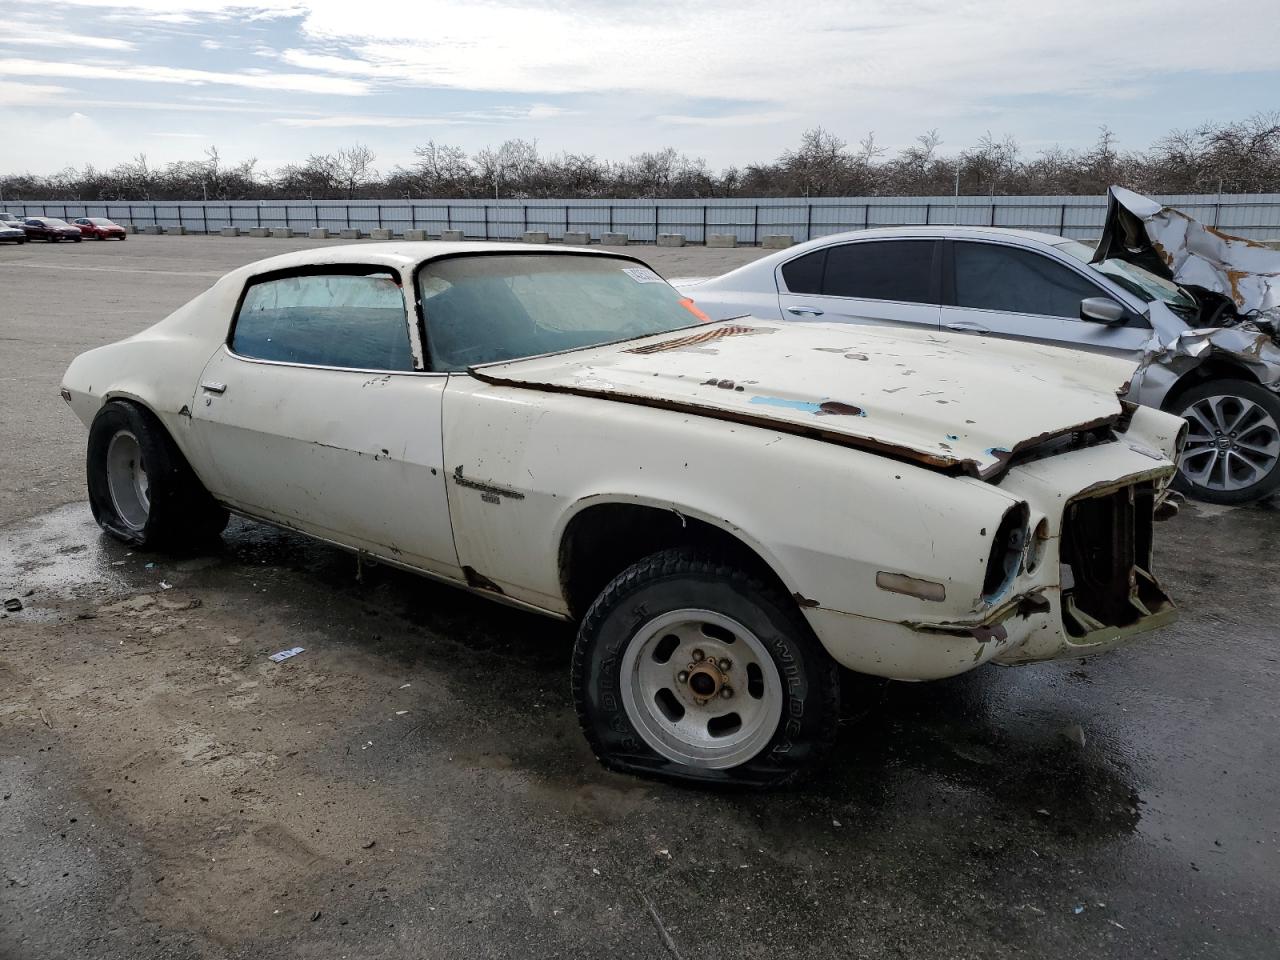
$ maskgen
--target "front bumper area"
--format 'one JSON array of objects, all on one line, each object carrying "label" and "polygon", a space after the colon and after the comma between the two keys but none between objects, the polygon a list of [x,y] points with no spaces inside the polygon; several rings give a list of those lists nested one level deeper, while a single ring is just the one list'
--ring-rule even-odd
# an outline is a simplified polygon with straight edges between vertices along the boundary
[{"label": "front bumper area", "polygon": [[946,620],[914,619],[893,622],[822,608],[803,611],[826,648],[840,664],[859,672],[905,680],[929,680],[959,674],[988,662],[1010,665],[1093,655],[1110,650],[1176,620],[1177,609],[1150,571],[1156,507],[1174,470],[1173,463],[1123,439],[1107,445],[1076,451],[1012,469],[999,488],[1029,504],[1033,531],[1043,518],[1044,534],[1024,556],[1021,569],[1005,595],[990,604],[976,604],[971,614]]}]

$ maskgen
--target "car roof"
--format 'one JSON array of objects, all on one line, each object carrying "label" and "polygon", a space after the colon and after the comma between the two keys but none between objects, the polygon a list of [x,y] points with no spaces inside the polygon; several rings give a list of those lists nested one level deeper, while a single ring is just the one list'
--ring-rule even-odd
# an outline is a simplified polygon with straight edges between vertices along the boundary
[{"label": "car roof", "polygon": [[[1015,238],[1028,241],[1053,245],[1062,243],[1068,239],[1057,234],[1028,230],[987,226],[941,225],[903,226],[873,228],[826,235],[809,242],[815,247],[833,242],[857,239],[912,237],[933,238]],[[797,248],[808,244],[801,244],[790,249],[793,254]]]},{"label": "car roof", "polygon": [[443,241],[385,241],[376,243],[345,244],[307,249],[272,257],[249,264],[235,272],[252,275],[299,268],[337,264],[369,264],[401,268],[411,267],[425,260],[468,253],[510,253],[555,255],[567,253],[615,256],[631,259],[628,255],[611,251],[565,246],[542,247],[523,243],[509,243],[478,241],[447,242]]}]

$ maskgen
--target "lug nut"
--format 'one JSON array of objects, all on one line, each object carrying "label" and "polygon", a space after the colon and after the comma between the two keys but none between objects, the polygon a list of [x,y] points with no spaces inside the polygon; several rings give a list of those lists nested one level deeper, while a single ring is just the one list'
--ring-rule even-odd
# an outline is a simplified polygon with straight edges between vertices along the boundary
[{"label": "lug nut", "polygon": [[686,671],[680,671],[677,675],[677,681],[682,684],[687,683],[690,674]]},{"label": "lug nut", "polygon": [[720,692],[720,696],[724,699],[729,699],[733,697],[734,693],[733,689],[729,686],[723,686]]},{"label": "lug nut", "polygon": [[723,672],[727,672],[731,670],[732,664],[730,660],[725,658],[719,660],[718,665],[719,669]]},{"label": "lug nut", "polygon": [[705,657],[704,652],[700,649],[694,649],[692,653],[692,657],[694,661],[702,661]]}]

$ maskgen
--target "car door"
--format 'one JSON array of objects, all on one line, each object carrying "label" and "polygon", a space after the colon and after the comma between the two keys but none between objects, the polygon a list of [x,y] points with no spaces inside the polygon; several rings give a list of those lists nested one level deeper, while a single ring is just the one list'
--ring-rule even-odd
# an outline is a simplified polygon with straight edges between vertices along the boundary
[{"label": "car door", "polygon": [[190,416],[203,478],[214,495],[238,510],[446,577],[460,575],[449,519],[442,458],[441,404],[447,376],[424,372],[414,312],[407,309],[401,274],[387,268],[356,265],[320,267],[252,278],[243,293],[227,344],[210,359],[195,390]]},{"label": "car door", "polygon": [[920,326],[936,329],[940,320],[941,286],[941,266],[938,241],[928,238],[863,240],[826,247],[782,264],[778,269],[779,306],[784,319],[814,320]]},{"label": "car door", "polygon": [[1119,300],[1111,291],[1074,267],[1036,249],[991,241],[957,240],[946,242],[950,252],[944,277],[944,294],[948,302],[942,306],[942,328],[948,331],[1017,338],[1139,359],[1152,334],[1148,320],[1123,301],[1129,316],[1122,325],[1110,326],[1080,318],[1080,303],[1084,298],[1097,297]]}]

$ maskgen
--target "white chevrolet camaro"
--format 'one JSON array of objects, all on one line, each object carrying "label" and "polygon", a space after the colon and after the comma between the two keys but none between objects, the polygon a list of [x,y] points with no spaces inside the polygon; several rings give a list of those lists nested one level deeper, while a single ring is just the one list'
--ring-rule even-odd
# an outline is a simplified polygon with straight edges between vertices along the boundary
[{"label": "white chevrolet camaro", "polygon": [[88,485],[93,514],[110,535],[144,548],[183,547],[220,534],[231,512],[291,529],[507,603],[579,623],[571,680],[583,728],[598,757],[614,768],[695,780],[766,784],[787,781],[832,744],[840,705],[839,668],[912,681],[946,677],[989,663],[1014,664],[1098,653],[1171,620],[1175,610],[1152,574],[1152,521],[1165,513],[1182,421],[1118,399],[1133,364],[1046,347],[977,342],[925,332],[755,320],[710,322],[638,259],[603,252],[490,244],[394,243],[330,247],[268,259],[237,270],[138,336],[78,356],[65,375],[63,395],[88,427]]}]

